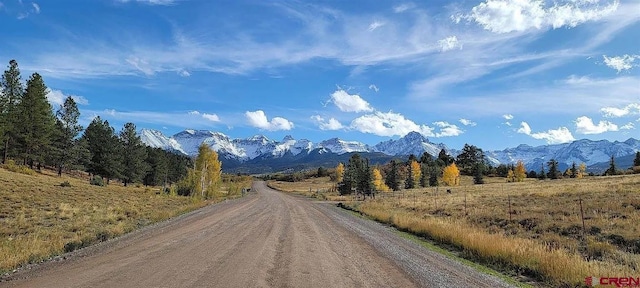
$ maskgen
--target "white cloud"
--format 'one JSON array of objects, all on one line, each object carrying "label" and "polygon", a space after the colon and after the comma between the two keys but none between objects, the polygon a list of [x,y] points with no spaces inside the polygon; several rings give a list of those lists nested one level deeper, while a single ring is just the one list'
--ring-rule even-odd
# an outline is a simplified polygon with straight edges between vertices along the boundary
[{"label": "white cloud", "polygon": [[269,121],[263,110],[259,110],[255,111],[248,111],[244,113],[251,126],[261,129],[271,131],[287,130],[291,130],[294,126],[293,122],[281,117],[275,117]]},{"label": "white cloud", "polygon": [[368,86],[368,88],[376,92],[379,92],[379,89],[376,85],[372,84]]},{"label": "white cloud", "polygon": [[553,6],[547,6],[544,0],[487,0],[472,8],[470,14],[452,16],[452,18],[457,24],[462,19],[475,22],[487,30],[497,33],[519,32],[531,29],[542,29],[568,27],[575,27],[585,22],[598,20],[616,11],[619,5],[618,0],[610,1],[604,5],[600,5],[599,1],[588,1],[562,0],[553,2]]},{"label": "white cloud", "polygon": [[419,125],[400,114],[391,112],[383,113],[385,112],[375,112],[375,113],[363,115],[357,118],[352,121],[350,127],[355,130],[366,133],[382,136],[403,136],[411,132],[418,132],[426,136],[435,136],[432,128],[426,125]]},{"label": "white cloud", "polygon": [[618,126],[615,124],[608,121],[600,121],[596,126],[590,117],[582,116],[577,118],[575,122],[577,127],[576,132],[582,134],[600,134],[605,132],[618,131]]},{"label": "white cloud", "polygon": [[385,24],[384,22],[376,21],[375,21],[371,23],[368,28],[368,31],[373,31],[380,27],[384,26]]},{"label": "white cloud", "polygon": [[601,111],[604,115],[605,117],[616,118],[623,117],[629,115],[635,115],[640,114],[640,103],[632,103],[622,108],[610,107],[605,107],[601,109]]},{"label": "white cloud", "polygon": [[333,118],[331,118],[327,121],[322,117],[318,115],[315,115],[310,118],[316,122],[321,130],[339,130],[345,128],[337,119]]},{"label": "white cloud", "polygon": [[32,5],[34,13],[39,14],[41,10],[40,11],[40,7],[37,3],[33,2],[32,1]]},{"label": "white cloud", "polygon": [[575,139],[569,130],[565,127],[560,127],[554,130],[549,130],[545,132],[541,132],[533,133],[528,123],[524,122],[521,122],[521,127],[516,132],[530,136],[535,139],[544,140],[549,144],[554,144],[565,143],[575,141]]},{"label": "white cloud", "polygon": [[200,115],[200,112],[195,110],[193,111],[188,112],[189,115]]},{"label": "white cloud", "polygon": [[506,120],[510,120],[514,119],[514,116],[510,114],[504,114],[502,117]]},{"label": "white cloud", "polygon": [[635,128],[635,127],[634,123],[630,122],[620,127],[620,130],[631,130]]},{"label": "white cloud", "polygon": [[436,133],[434,137],[449,137],[458,136],[464,133],[458,126],[442,121],[438,121],[440,122],[435,122],[433,123],[435,126],[440,128],[440,132]]},{"label": "white cloud", "polygon": [[440,50],[443,52],[455,49],[462,49],[462,45],[458,40],[456,36],[451,36],[440,40],[438,40],[438,45],[440,46]]},{"label": "white cloud", "polygon": [[467,119],[463,118],[459,119],[459,122],[465,126],[472,126],[472,127],[477,125],[477,123]]},{"label": "white cloud", "polygon": [[348,94],[345,90],[340,89],[331,94],[331,100],[341,111],[346,112],[369,112],[373,111],[373,109],[368,102],[363,99],[357,94]]},{"label": "white cloud", "polygon": [[53,89],[50,89],[47,94],[46,96],[51,105],[53,106],[54,110],[57,110],[59,106],[63,104],[67,97],[71,96],[78,105],[87,105],[89,104],[87,99],[81,96],[73,95],[65,95],[62,91]]},{"label": "white cloud", "polygon": [[397,13],[401,13],[406,11],[415,7],[415,4],[411,3],[404,3],[393,7],[394,12]]},{"label": "white cloud", "polygon": [[608,57],[605,55],[603,55],[605,65],[615,70],[619,73],[624,70],[628,70],[633,68],[639,64],[634,64],[635,60],[640,59],[640,55],[630,55],[626,54],[622,56]]},{"label": "white cloud", "polygon": [[183,69],[183,70],[178,71],[178,75],[182,76],[183,77],[190,77],[191,75],[191,73],[186,70]]},{"label": "white cloud", "polygon": [[215,114],[211,114],[203,113],[202,116],[203,118],[213,122],[220,122],[219,116]]},{"label": "white cloud", "polygon": [[140,71],[149,76],[154,75],[156,72],[151,66],[147,60],[132,56],[128,58],[127,57],[126,62],[130,64],[136,69]]}]

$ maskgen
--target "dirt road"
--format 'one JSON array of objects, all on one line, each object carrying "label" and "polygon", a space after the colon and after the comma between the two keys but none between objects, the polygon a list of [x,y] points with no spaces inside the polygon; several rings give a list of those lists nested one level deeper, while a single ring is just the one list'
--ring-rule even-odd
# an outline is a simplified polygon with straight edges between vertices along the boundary
[{"label": "dirt road", "polygon": [[94,247],[82,250],[65,260],[46,263],[27,271],[21,271],[0,282],[1,287],[322,287],[506,287],[505,283],[491,276],[487,276],[398,236],[389,228],[374,222],[356,217],[332,205],[285,194],[267,188],[263,182],[256,182],[252,189],[258,193],[243,198],[210,206],[193,213]]}]

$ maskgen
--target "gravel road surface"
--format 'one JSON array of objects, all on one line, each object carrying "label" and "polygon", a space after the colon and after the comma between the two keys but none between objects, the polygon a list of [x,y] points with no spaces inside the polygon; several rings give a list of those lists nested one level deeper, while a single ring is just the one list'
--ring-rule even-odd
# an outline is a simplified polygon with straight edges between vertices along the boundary
[{"label": "gravel road surface", "polygon": [[332,204],[315,201],[274,191],[261,182],[255,182],[252,190],[258,192],[243,198],[212,205],[189,214],[68,255],[65,260],[51,261],[10,275],[0,282],[0,287],[323,287],[510,287],[500,279],[484,274],[423,247],[394,233],[393,229],[372,221],[356,217]]}]

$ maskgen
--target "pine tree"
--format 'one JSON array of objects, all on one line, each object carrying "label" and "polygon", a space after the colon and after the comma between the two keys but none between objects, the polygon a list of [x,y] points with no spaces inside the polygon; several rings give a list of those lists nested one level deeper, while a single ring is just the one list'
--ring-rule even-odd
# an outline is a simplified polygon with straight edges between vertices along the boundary
[{"label": "pine tree", "polygon": [[160,148],[154,148],[147,146],[145,148],[147,152],[147,158],[145,162],[149,165],[149,169],[146,174],[143,180],[143,184],[149,186],[158,186],[167,184],[169,172],[169,165],[167,157],[166,152]]},{"label": "pine tree", "polygon": [[613,154],[610,158],[610,164],[609,168],[605,171],[605,175],[609,176],[618,174],[617,173],[617,168],[616,168],[614,155]]},{"label": "pine tree", "polygon": [[387,173],[385,180],[385,184],[391,189],[394,191],[399,191],[400,189],[400,182],[398,170],[398,165],[396,161],[392,160],[390,164],[390,168],[389,173]]},{"label": "pine tree", "polygon": [[413,175],[413,165],[408,165],[408,176],[405,181],[405,189],[411,189],[415,188],[415,183]]},{"label": "pine tree", "polygon": [[419,182],[421,187],[428,187],[429,185],[429,175],[430,177],[429,170],[429,166],[426,164],[422,164],[421,166],[420,164],[421,172],[420,178]]},{"label": "pine tree", "polygon": [[62,175],[62,170],[69,167],[79,160],[75,157],[79,153],[74,153],[74,140],[82,130],[83,128],[78,122],[80,115],[79,110],[75,101],[72,97],[67,97],[64,102],[57,111],[56,114],[58,120],[57,123],[58,140],[56,141],[56,145],[59,150],[58,152],[59,158],[57,162],[58,170],[58,175]]},{"label": "pine tree", "polygon": [[24,88],[22,83],[17,61],[11,60],[9,63],[8,69],[4,71],[0,84],[0,88],[1,92],[0,96],[0,135],[3,141],[3,154],[2,162],[5,163],[10,154],[10,150],[15,140],[15,125],[18,121],[17,117],[19,114],[17,107],[21,100],[24,94]]},{"label": "pine tree", "polygon": [[474,175],[475,173],[474,169],[478,163],[484,163],[484,155],[483,150],[473,145],[465,144],[463,148],[461,153],[457,157],[455,163],[459,168],[461,173],[467,175]]},{"label": "pine tree", "polygon": [[435,166],[433,166],[430,168],[429,175],[429,186],[434,187],[439,186],[438,177],[441,173],[440,172],[439,167]]},{"label": "pine tree", "polygon": [[575,162],[573,162],[571,167],[570,170],[570,178],[577,178],[578,174],[578,169]]},{"label": "pine tree", "polygon": [[123,146],[123,161],[122,180],[125,187],[129,183],[141,181],[149,168],[147,163],[145,161],[147,157],[147,152],[143,143],[137,133],[135,124],[129,122],[125,124],[120,133],[120,140]]},{"label": "pine tree", "polygon": [[109,125],[108,121],[104,121],[97,115],[92,121],[84,132],[83,137],[90,154],[90,158],[87,162],[87,172],[107,178],[107,185],[110,179],[120,177],[122,169],[122,145],[115,133],[114,129]]},{"label": "pine tree", "polygon": [[475,164],[473,169],[474,173],[474,184],[484,184],[484,174],[483,176],[484,170],[484,166],[482,163],[478,162],[476,163]]},{"label": "pine tree", "polygon": [[549,171],[547,176],[548,178],[553,180],[558,179],[559,173],[560,173],[558,169],[558,163],[555,159],[551,159],[547,162],[548,168],[549,166]]},{"label": "pine tree", "polygon": [[454,162],[454,158],[448,155],[444,148],[440,150],[437,161],[439,166],[444,167],[448,166],[449,165]]},{"label": "pine tree", "polygon": [[633,164],[634,168],[636,166],[640,166],[640,151],[638,151],[635,156]]},{"label": "pine tree", "polygon": [[18,114],[15,126],[16,137],[20,152],[20,156],[33,168],[34,161],[43,162],[45,155],[47,155],[51,148],[50,146],[55,126],[55,117],[46,96],[47,90],[42,78],[38,73],[34,73],[27,82],[27,87],[24,95],[17,107]]},{"label": "pine tree", "polygon": [[547,177],[544,167],[544,164],[541,165],[541,170],[539,174],[538,172],[538,176],[540,180],[545,180]]}]

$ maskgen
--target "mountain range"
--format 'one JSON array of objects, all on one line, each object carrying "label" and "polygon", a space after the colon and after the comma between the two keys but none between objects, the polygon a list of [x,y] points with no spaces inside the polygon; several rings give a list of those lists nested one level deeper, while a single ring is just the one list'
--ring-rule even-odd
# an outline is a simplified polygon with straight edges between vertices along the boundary
[{"label": "mountain range", "polygon": [[[394,158],[400,158],[413,154],[419,156],[426,152],[435,157],[443,149],[453,156],[457,156],[461,150],[452,149],[441,143],[433,143],[420,133],[412,132],[396,140],[388,140],[372,146],[355,141],[350,141],[334,138],[315,143],[305,139],[296,140],[291,136],[286,136],[280,141],[272,140],[260,134],[246,139],[233,139],[222,133],[205,130],[185,130],[169,137],[156,130],[142,129],[139,134],[143,142],[147,145],[191,156],[197,155],[198,147],[201,143],[205,143],[217,151],[226,172],[263,173],[282,171],[294,171],[322,166],[333,167],[339,162],[346,162],[351,155],[357,152],[370,159],[373,164],[384,163]],[[538,171],[550,159],[558,160],[561,169],[565,169],[573,163],[586,163],[590,172],[598,173],[607,168],[609,159],[613,155],[619,167],[630,167],[635,153],[640,150],[640,141],[631,138],[623,142],[602,140],[596,141],[584,139],[562,144],[535,146],[523,145],[502,150],[485,151],[486,160],[495,166],[501,164],[513,164],[520,160],[524,161],[526,169]]]}]

